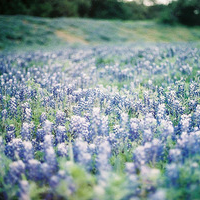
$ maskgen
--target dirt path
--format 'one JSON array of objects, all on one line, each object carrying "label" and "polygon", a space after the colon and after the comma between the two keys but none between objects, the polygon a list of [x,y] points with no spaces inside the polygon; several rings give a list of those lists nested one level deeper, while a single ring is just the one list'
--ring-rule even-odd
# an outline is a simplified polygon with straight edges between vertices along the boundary
[{"label": "dirt path", "polygon": [[85,40],[85,39],[78,36],[72,34],[66,31],[59,30],[58,29],[55,33],[57,37],[58,37],[69,43],[76,43],[85,44],[85,45],[89,44],[88,41]]}]

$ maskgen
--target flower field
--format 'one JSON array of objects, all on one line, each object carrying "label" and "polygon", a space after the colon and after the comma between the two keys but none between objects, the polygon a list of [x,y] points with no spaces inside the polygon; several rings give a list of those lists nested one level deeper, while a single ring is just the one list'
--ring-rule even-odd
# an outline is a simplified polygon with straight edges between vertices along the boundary
[{"label": "flower field", "polygon": [[147,47],[137,48],[132,45],[115,45],[72,47],[57,50],[16,53],[2,52],[0,56],[0,109],[1,113],[0,124],[0,199],[58,199],[81,200],[129,200],[148,199],[153,200],[176,199],[200,199],[200,87],[199,83],[200,69],[200,49],[186,43],[180,44],[160,44]]}]

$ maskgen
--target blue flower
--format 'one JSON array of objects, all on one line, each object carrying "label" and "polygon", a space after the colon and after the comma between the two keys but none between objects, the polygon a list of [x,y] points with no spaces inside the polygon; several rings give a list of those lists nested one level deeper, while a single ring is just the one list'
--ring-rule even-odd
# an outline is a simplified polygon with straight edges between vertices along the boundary
[{"label": "blue flower", "polygon": [[19,199],[22,200],[29,200],[32,198],[30,196],[29,185],[28,181],[24,180],[21,180],[19,183]]},{"label": "blue flower", "polygon": [[9,181],[13,184],[14,184],[20,181],[21,179],[21,175],[25,173],[25,164],[20,160],[13,162],[9,165]]}]

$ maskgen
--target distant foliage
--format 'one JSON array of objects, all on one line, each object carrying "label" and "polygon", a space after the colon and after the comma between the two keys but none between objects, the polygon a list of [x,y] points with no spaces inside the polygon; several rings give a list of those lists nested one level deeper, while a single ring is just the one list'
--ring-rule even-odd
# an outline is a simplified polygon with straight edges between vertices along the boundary
[{"label": "distant foliage", "polygon": [[116,18],[125,19],[129,19],[131,15],[130,9],[126,9],[128,8],[126,4],[122,2],[119,2],[115,0],[104,0],[106,1],[98,0],[92,0],[92,3],[90,16],[96,18]]},{"label": "distant foliage", "polygon": [[0,0],[0,14],[8,15],[12,15],[19,14],[36,16],[43,17],[60,17],[64,16],[69,17],[88,17],[106,19],[123,19],[121,20],[130,19],[148,19],[154,18],[158,16],[162,9],[157,5],[152,6],[148,7],[143,4],[134,2],[127,2],[115,0],[55,0],[36,0],[32,1],[28,0],[12,0],[14,1]]},{"label": "distant foliage", "polygon": [[200,25],[200,1],[198,0],[177,0],[179,1],[175,1],[169,5],[167,9],[162,13],[161,17],[161,21],[165,23],[171,24],[178,23],[176,22],[181,23],[190,26]]},{"label": "distant foliage", "polygon": [[32,1],[28,0],[16,0],[12,1],[2,0],[0,3],[0,14],[10,14],[8,15],[21,14],[30,15],[44,17],[53,17],[68,16],[66,17],[75,16],[80,16],[80,17],[88,15],[91,3],[90,1],[78,0],[36,0]]}]

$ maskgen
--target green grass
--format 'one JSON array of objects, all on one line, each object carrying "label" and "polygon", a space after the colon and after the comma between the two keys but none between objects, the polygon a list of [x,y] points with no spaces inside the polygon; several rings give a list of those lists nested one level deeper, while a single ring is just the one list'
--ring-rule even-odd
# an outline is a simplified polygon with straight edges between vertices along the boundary
[{"label": "green grass", "polygon": [[161,43],[166,42],[198,42],[197,45],[199,45],[200,37],[200,27],[189,28],[181,25],[172,26],[159,24],[154,21],[131,21],[109,20],[98,20],[74,18],[56,18],[52,19],[48,18],[42,18],[26,16],[0,16],[0,49],[24,49],[29,50],[45,47],[51,48],[63,46],[63,45],[72,46],[81,44],[84,45],[112,44],[121,43],[144,43],[148,42],[152,43],[159,42]]}]

